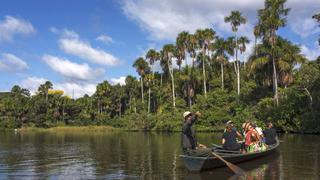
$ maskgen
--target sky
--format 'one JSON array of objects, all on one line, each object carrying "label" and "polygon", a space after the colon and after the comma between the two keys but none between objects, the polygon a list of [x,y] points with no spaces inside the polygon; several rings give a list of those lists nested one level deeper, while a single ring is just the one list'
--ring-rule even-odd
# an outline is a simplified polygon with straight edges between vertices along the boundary
[{"label": "sky", "polygon": [[[28,89],[33,93],[37,91],[39,85],[48,80],[52,82],[54,89],[64,90],[65,94],[77,98],[86,94],[91,95],[95,92],[97,83],[107,80],[112,84],[124,84],[125,77],[129,75],[138,76],[131,64],[140,56],[145,56],[148,49],[153,48],[159,50],[165,43],[174,43],[178,33],[185,30],[193,34],[197,28],[213,28],[220,37],[227,37],[232,35],[230,24],[224,23],[224,17],[230,14],[231,10],[239,10],[247,19],[247,23],[240,26],[238,35],[248,36],[251,41],[241,59],[246,59],[252,51],[254,38],[252,31],[253,27],[257,22],[257,10],[263,8],[264,0],[171,0],[53,0],[1,0],[0,11],[0,92],[9,91],[16,84]],[[317,43],[317,39],[320,33],[320,29],[312,18],[313,14],[320,12],[320,0],[287,0],[286,7],[291,9],[287,19],[287,26],[279,29],[278,33],[301,47],[302,52],[308,59],[314,59],[320,55],[320,48]],[[154,70],[159,70],[156,64]]]}]

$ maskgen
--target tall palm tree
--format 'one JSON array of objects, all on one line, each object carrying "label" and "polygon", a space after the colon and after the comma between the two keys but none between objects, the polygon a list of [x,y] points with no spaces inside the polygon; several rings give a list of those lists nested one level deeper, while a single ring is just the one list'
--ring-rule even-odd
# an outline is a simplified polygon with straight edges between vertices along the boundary
[{"label": "tall palm tree", "polygon": [[[238,41],[238,44],[241,55],[242,54],[246,51],[246,44],[248,44],[250,42],[248,38],[244,36],[241,36]],[[246,63],[244,59],[244,61],[244,66]]]},{"label": "tall palm tree", "polygon": [[199,29],[196,31],[195,35],[198,42],[198,46],[201,48],[202,54],[202,64],[203,82],[203,88],[205,97],[207,97],[206,79],[205,63],[205,59],[207,56],[207,51],[210,44],[214,39],[216,34],[214,30],[210,28],[209,30],[208,28],[203,30]]},{"label": "tall palm tree", "polygon": [[42,93],[45,97],[46,103],[48,100],[48,93],[49,89],[52,89],[53,88],[53,84],[49,81],[44,82],[46,83],[40,85],[38,89],[38,91],[39,91],[41,95]]},{"label": "tall palm tree", "polygon": [[150,70],[150,68],[148,64],[145,60],[144,58],[140,57],[137,59],[136,59],[133,65],[134,69],[135,67],[137,72],[140,76],[141,90],[141,99],[143,104],[144,102],[144,92],[143,85],[144,87],[143,81],[144,75],[148,73]]},{"label": "tall palm tree", "polygon": [[148,87],[148,113],[150,113],[151,101],[151,89],[152,83],[154,79],[154,74],[149,74],[151,73],[145,75],[146,86]]},{"label": "tall palm tree", "polygon": [[169,73],[171,78],[172,90],[173,108],[174,110],[176,105],[175,98],[175,86],[174,79],[173,64],[172,60],[174,56],[173,57],[175,50],[175,46],[172,44],[167,44],[165,45],[164,45],[161,52],[162,52],[161,56],[161,60],[163,65],[166,65],[166,67]]},{"label": "tall palm tree", "polygon": [[215,59],[220,63],[221,73],[221,88],[224,89],[224,66],[227,62],[227,53],[231,51],[232,53],[233,48],[230,46],[229,45],[228,41],[227,41],[222,38],[217,38],[213,45],[214,55],[213,53],[214,59]]},{"label": "tall palm tree", "polygon": [[274,53],[275,50],[274,47],[277,41],[277,31],[280,27],[284,27],[286,23],[286,17],[288,14],[290,9],[289,8],[285,8],[285,4],[286,0],[265,0],[264,7],[265,5],[264,9],[262,9],[258,10],[259,22],[261,26],[265,27],[262,32],[264,40],[268,42],[271,46],[272,68],[273,66],[273,81],[274,97],[277,107],[279,103],[278,96],[278,85],[276,65],[276,61]]},{"label": "tall palm tree", "polygon": [[136,94],[138,94],[136,88],[137,90],[138,83],[135,77],[129,75],[129,76],[126,77],[125,81],[126,87],[126,91],[128,96],[128,100],[129,108],[130,112],[132,112],[132,108],[134,113],[138,112],[137,111],[136,104]]},{"label": "tall palm tree", "polygon": [[[186,68],[188,65],[186,59],[186,53],[188,40],[189,34],[187,31],[181,31],[183,32],[179,33],[176,39],[176,47],[178,51],[177,56],[178,62],[179,60],[181,61],[185,61]],[[180,71],[180,67],[179,65],[179,69]]]},{"label": "tall palm tree", "polygon": [[[304,63],[307,59],[301,55],[301,51],[299,47],[293,44],[289,41],[279,37],[276,42],[275,47],[276,51],[273,52],[271,48],[268,48],[270,45],[266,42],[257,46],[257,56],[253,55],[249,58],[249,62],[248,62],[250,69],[250,74],[254,76],[258,83],[263,82],[262,86],[263,85],[270,85],[273,80],[273,59],[275,59],[277,70],[279,73],[279,81],[281,86],[285,87],[289,86],[293,81],[293,73],[294,67],[298,64]],[[272,58],[272,52],[274,56]]]},{"label": "tall palm tree", "polygon": [[[154,66],[154,63],[160,59],[160,53],[154,49],[150,49],[147,53],[146,55],[146,59],[149,60],[149,64],[152,66]],[[152,72],[152,78],[148,78],[148,87],[149,89],[148,88],[149,95],[148,108],[148,112],[150,112],[150,101],[151,91],[151,87],[152,83],[154,86],[154,69]],[[162,73],[161,75],[161,80],[162,78]],[[150,83],[149,81],[150,79],[151,81]]]},{"label": "tall palm tree", "polygon": [[110,96],[111,88],[111,86],[108,81],[103,81],[103,82],[98,84],[96,88],[96,93],[95,93],[98,99],[98,111],[99,113],[103,113],[110,105],[111,102],[106,98]]},{"label": "tall palm tree", "polygon": [[240,63],[238,59],[238,40],[237,36],[238,26],[239,26],[246,23],[246,18],[242,16],[242,13],[238,11],[231,11],[231,14],[224,19],[226,23],[230,23],[233,31],[235,35],[235,56],[236,66],[237,84],[237,88],[238,100],[239,102],[240,90]]}]

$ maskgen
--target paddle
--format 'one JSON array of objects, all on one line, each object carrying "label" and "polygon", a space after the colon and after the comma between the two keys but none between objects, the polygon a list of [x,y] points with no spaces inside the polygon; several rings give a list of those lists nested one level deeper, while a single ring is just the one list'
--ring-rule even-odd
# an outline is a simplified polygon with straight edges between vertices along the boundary
[{"label": "paddle", "polygon": [[243,170],[239,167],[229,162],[224,159],[219,155],[213,152],[211,152],[213,155],[223,162],[236,174],[242,176],[246,176],[246,174],[244,170]]}]

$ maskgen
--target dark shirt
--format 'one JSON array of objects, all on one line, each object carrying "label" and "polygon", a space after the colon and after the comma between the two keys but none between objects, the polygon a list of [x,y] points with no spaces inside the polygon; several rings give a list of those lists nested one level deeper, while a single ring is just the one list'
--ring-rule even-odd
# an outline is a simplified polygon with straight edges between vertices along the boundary
[{"label": "dark shirt", "polygon": [[186,122],[185,121],[182,127],[182,132],[181,143],[183,150],[191,149],[195,149],[197,146],[197,140],[195,135],[195,131],[193,130],[192,125],[197,121],[197,117],[196,116],[192,116],[192,120],[190,124]]},{"label": "dark shirt", "polygon": [[276,136],[277,138],[276,130],[273,128],[269,128],[271,129],[267,129],[263,131],[263,133],[265,138],[265,142],[267,145],[271,145],[276,143]]},{"label": "dark shirt", "polygon": [[224,132],[222,138],[225,139],[225,143],[223,144],[223,148],[227,150],[239,150],[240,146],[237,142],[236,140],[237,136],[237,131],[234,129],[233,128],[230,132],[228,131]]}]

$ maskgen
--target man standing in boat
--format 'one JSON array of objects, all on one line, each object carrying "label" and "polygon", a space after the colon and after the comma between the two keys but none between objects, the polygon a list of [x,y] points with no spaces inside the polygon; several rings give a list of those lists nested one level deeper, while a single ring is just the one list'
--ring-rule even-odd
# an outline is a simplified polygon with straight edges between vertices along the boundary
[{"label": "man standing in boat", "polygon": [[204,145],[198,143],[196,138],[194,129],[192,128],[193,124],[197,121],[199,116],[201,115],[200,112],[192,113],[189,111],[187,111],[183,113],[184,121],[182,128],[182,132],[181,143],[184,154],[191,156],[199,156],[204,157],[209,156],[212,154],[212,150],[208,148]]}]

